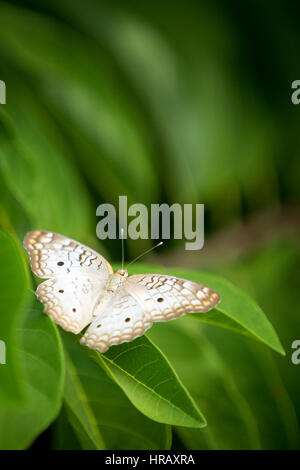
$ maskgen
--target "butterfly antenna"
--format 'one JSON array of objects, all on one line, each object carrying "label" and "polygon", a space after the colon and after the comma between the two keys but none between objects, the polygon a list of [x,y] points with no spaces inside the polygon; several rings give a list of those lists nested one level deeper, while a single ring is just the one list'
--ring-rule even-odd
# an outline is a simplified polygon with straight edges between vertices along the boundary
[{"label": "butterfly antenna", "polygon": [[121,228],[121,235],[122,251],[122,270],[123,272],[124,264],[124,230],[125,229]]},{"label": "butterfly antenna", "polygon": [[152,247],[144,252],[138,256],[127,265],[127,267],[132,264],[146,254],[153,250],[159,246],[160,246],[164,243],[162,241],[160,242],[153,247]]}]

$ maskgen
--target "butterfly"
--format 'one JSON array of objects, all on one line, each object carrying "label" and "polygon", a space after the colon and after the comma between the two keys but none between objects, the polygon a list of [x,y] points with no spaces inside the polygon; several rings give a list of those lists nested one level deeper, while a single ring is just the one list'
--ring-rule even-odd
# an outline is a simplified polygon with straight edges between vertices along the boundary
[{"label": "butterfly", "polygon": [[131,341],[140,336],[157,321],[165,321],[177,318],[188,313],[209,311],[219,303],[220,297],[216,291],[204,285],[174,276],[158,274],[137,274],[129,276],[127,270],[123,268],[115,272],[106,259],[95,251],[72,239],[50,231],[31,231],[24,238],[24,247],[30,256],[31,268],[38,277],[47,280],[38,285],[36,292],[37,297],[45,306],[44,312],[65,330],[78,334],[89,325],[89,326],[79,342],[104,354],[111,346]]}]

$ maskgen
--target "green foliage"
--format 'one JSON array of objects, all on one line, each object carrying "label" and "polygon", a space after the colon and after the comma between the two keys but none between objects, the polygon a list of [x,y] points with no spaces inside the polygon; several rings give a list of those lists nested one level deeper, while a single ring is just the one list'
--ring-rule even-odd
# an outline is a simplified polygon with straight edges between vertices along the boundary
[{"label": "green foliage", "polygon": [[128,345],[125,344],[113,349],[102,357],[107,361],[109,370],[116,381],[121,387],[135,406],[148,417],[156,421],[168,424],[200,428],[206,425],[205,419],[197,409],[188,393],[187,393],[166,359],[158,349],[145,336]]},{"label": "green foliage", "polygon": [[[147,418],[132,405],[114,378],[109,372],[99,354],[94,351],[90,351],[79,345],[78,339],[71,338],[71,335],[63,334],[67,360],[66,364],[67,370],[64,396],[69,420],[83,448],[98,449],[104,448],[113,449],[117,448],[124,449],[164,449],[170,447],[170,430],[168,426],[155,423]],[[151,401],[148,396],[147,402]]]},{"label": "green foliage", "polygon": [[[285,354],[274,328],[258,305],[248,296],[224,279],[211,274],[180,269],[171,269],[167,272],[172,275],[195,281],[209,286],[215,289],[221,295],[221,303],[211,311],[205,314],[193,314],[189,317],[196,319],[215,325],[235,331],[239,333],[251,336],[261,341],[279,353]],[[138,267],[135,265],[132,269],[133,273],[154,272],[160,272],[164,274],[165,270],[152,266],[144,265],[140,263]]]},{"label": "green foliage", "polygon": [[[0,426],[0,449],[22,449],[28,447],[37,436],[48,427],[59,411],[62,399],[64,367],[61,342],[56,328],[48,317],[42,316],[42,307],[28,290],[23,256],[17,241],[7,234],[1,233],[1,266],[0,273],[2,290],[0,330],[2,340],[5,341],[8,353],[5,365],[1,365]],[[21,403],[15,402],[19,395],[23,398]]]},{"label": "green foliage", "polygon": [[9,369],[5,367],[0,367],[0,379],[1,383],[0,394],[1,402],[5,405],[11,402],[17,404],[21,401],[22,395],[22,389],[20,381],[20,367],[17,352],[15,347],[17,334],[17,329],[20,319],[20,313],[22,306],[25,301],[28,287],[28,281],[25,269],[25,264],[21,256],[18,244],[14,239],[3,232],[0,232],[0,256],[2,269],[0,271],[0,282],[1,286],[0,297],[0,309],[1,313],[0,322],[1,339],[5,344],[5,361],[10,364]]},{"label": "green foliage", "polygon": [[[82,447],[92,449],[115,448],[167,448],[170,444],[170,425],[198,429],[207,424],[193,399],[162,352],[145,336],[131,343],[112,347],[104,356],[80,346],[79,341],[70,334],[62,334],[65,351],[63,355],[60,337],[56,327],[50,319],[42,315],[42,309],[36,300],[31,300],[32,306],[23,308],[23,316],[17,336],[11,338],[8,344],[12,351],[18,351],[20,374],[15,377],[21,392],[26,396],[24,403],[10,408],[5,406],[5,396],[0,411],[2,417],[0,430],[1,448],[25,448],[55,417],[64,399],[68,421]],[[228,328],[225,311],[234,312],[232,316],[238,324],[247,325],[247,331],[274,348],[283,351],[272,327],[258,307],[227,282],[215,276],[209,276],[210,284],[219,289],[223,300],[216,312],[218,325]],[[23,257],[14,237],[3,233],[2,238],[5,257],[1,269],[3,280],[2,284],[10,302],[14,300],[15,279],[20,277],[20,296],[24,290],[24,266]],[[195,338],[193,315],[185,318],[179,341],[173,342],[176,351],[185,346],[186,336],[190,330]],[[172,274],[207,282],[204,274],[173,270]],[[238,418],[247,428],[253,426],[254,420],[249,409],[247,414],[240,404],[242,411]],[[135,265],[134,272],[161,271],[161,269],[145,265]],[[6,263],[16,269],[16,276],[6,276]],[[226,390],[232,388],[242,405],[244,400],[234,386],[226,383]],[[2,317],[4,322],[11,324],[11,329],[14,333],[16,328],[12,317]],[[15,369],[13,360],[6,365],[8,374]],[[193,375],[199,372],[200,368],[193,360],[189,367],[194,366]],[[210,371],[223,369],[213,362]],[[19,303],[15,301],[11,310],[20,308]],[[200,359],[203,352],[197,351],[194,357]],[[248,412],[252,425],[245,421]],[[188,431],[179,431],[185,436]],[[183,359],[187,354],[182,350]],[[237,299],[240,309],[236,309]],[[63,387],[64,369],[66,373]],[[174,331],[170,325],[169,332]]]}]

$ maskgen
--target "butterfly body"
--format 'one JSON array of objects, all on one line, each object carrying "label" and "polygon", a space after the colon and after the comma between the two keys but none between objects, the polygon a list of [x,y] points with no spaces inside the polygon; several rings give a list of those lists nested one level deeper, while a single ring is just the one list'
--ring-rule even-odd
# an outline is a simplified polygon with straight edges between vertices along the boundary
[{"label": "butterfly body", "polygon": [[35,231],[28,233],[24,241],[24,246],[30,256],[32,270],[38,277],[49,278],[38,286],[36,295],[45,306],[45,313],[50,315],[54,321],[65,329],[77,334],[89,325],[80,342],[103,353],[112,345],[128,342],[143,334],[156,321],[165,321],[177,318],[185,314],[195,312],[207,312],[220,302],[220,297],[213,289],[198,283],[168,275],[154,274],[141,274],[129,276],[127,270],[122,269],[115,272],[105,258],[91,249],[73,240],[53,232]]},{"label": "butterfly body", "polygon": [[107,283],[106,288],[108,291],[115,292],[123,283],[125,279],[125,277],[128,277],[128,272],[124,270],[120,270],[115,273],[112,274]]}]

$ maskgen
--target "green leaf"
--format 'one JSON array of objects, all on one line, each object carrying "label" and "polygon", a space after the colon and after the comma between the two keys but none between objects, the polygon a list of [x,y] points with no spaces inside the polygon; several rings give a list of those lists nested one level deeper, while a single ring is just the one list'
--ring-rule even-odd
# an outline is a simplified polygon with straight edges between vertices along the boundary
[{"label": "green leaf", "polygon": [[0,405],[22,402],[22,398],[23,394],[21,378],[20,361],[16,349],[16,343],[17,339],[16,330],[21,320],[21,310],[26,298],[28,287],[28,280],[25,265],[20,247],[18,243],[13,237],[6,233],[0,231],[0,283],[1,287],[0,292],[0,379],[1,386],[0,389]]},{"label": "green leaf", "polygon": [[54,450],[81,450],[82,448],[78,439],[69,421],[69,418],[65,406],[63,406],[61,411],[58,417],[51,427],[53,447]]},{"label": "green leaf", "polygon": [[68,357],[67,368],[71,365],[65,388],[65,397],[66,407],[70,422],[83,448],[101,448],[105,447],[109,449],[168,449],[170,445],[170,431],[169,427],[149,420],[132,405],[126,396],[107,372],[106,368],[97,363],[97,353],[81,346],[77,338],[63,332],[63,340]]},{"label": "green leaf", "polygon": [[232,340],[224,349],[224,342],[217,336],[218,347],[226,360],[236,372],[236,376],[243,363],[247,363],[247,382],[239,378],[244,396],[250,396],[256,409],[258,424],[262,434],[262,448],[287,448],[294,449],[299,447],[299,421],[297,417],[300,401],[298,382],[295,365],[291,362],[291,345],[295,337],[295,331],[300,331],[299,303],[299,285],[298,287],[300,252],[297,241],[274,239],[272,243],[259,247],[252,253],[226,270],[226,275],[235,283],[256,297],[266,312],[270,312],[271,318],[280,332],[281,341],[287,352],[286,357],[266,353],[265,349],[253,343],[249,343],[250,352],[240,350],[241,342],[237,343],[233,349]]},{"label": "green leaf", "polygon": [[200,428],[206,425],[205,419],[197,407],[165,356],[161,352],[145,335],[129,343],[125,343],[115,347],[110,348],[108,352],[103,355],[98,355],[98,360],[103,361],[116,381],[124,391],[130,400],[140,411],[153,420],[173,425],[185,426],[189,427]]},{"label": "green leaf", "polygon": [[[252,337],[262,342],[280,354],[285,355],[284,350],[273,326],[259,306],[246,294],[227,280],[213,274],[179,269],[168,269],[167,274],[177,276],[208,285],[216,290],[221,295],[221,302],[216,308],[209,312],[204,314],[195,313],[189,316],[198,320],[235,331]],[[142,264],[135,264],[132,268],[133,273],[142,273],[149,272],[166,273],[166,270],[160,267]]]},{"label": "green leaf", "polygon": [[56,327],[48,316],[43,314],[41,305],[35,299],[32,307],[26,309],[24,313],[26,318],[22,327],[18,332],[17,352],[23,373],[22,382],[26,400],[23,406],[14,408],[0,407],[0,449],[26,449],[40,433],[45,430],[58,414],[62,401],[64,374],[64,366],[61,343]]},{"label": "green leaf", "polygon": [[285,352],[281,344],[277,334],[271,323],[260,307],[245,293],[226,280],[207,273],[199,273],[198,279],[201,279],[204,284],[208,284],[220,293],[222,301],[215,309],[204,316],[197,314],[194,318],[226,328],[251,336],[264,343],[272,349],[285,356]]},{"label": "green leaf", "polygon": [[78,372],[67,351],[65,351],[66,365],[66,374],[64,392],[64,398],[68,408],[71,412],[71,421],[78,434],[81,435],[80,431],[80,427],[83,428],[91,444],[91,448],[104,449],[105,445],[102,437],[97,426],[97,422],[94,416],[83,387],[78,376]]},{"label": "green leaf", "polygon": [[[229,386],[232,381],[248,408],[248,418],[246,407],[241,408],[248,424],[255,430],[260,440],[256,443],[249,441],[245,443],[247,437],[241,427],[228,433],[226,440],[222,434],[223,422],[222,416],[234,412],[227,410],[226,404],[219,399],[218,405],[213,407],[214,400],[210,401],[212,397],[208,395],[212,387],[207,381],[207,389],[204,396],[208,397],[208,408],[203,407],[207,417],[211,433],[216,437],[215,448],[220,448],[220,443],[225,442],[229,443],[228,448],[234,448],[245,439],[243,448],[256,448],[271,449],[294,448],[299,442],[299,427],[297,430],[297,417],[291,401],[285,388],[285,384],[279,375],[275,360],[282,364],[283,368],[287,368],[291,358],[280,356],[265,348],[263,344],[226,330],[219,328],[214,329],[202,322],[197,322],[200,329],[199,334],[209,341],[210,345],[215,349],[215,353],[220,357],[225,366],[224,373],[229,375],[223,379]],[[229,418],[228,428],[235,423]],[[200,393],[200,385],[197,395],[201,400]],[[220,368],[219,375],[224,375]],[[191,319],[189,323],[196,324]],[[231,407],[237,407],[234,402]],[[206,346],[208,352],[210,348]]]},{"label": "green leaf", "polygon": [[[214,342],[207,339],[206,331],[209,327],[203,323],[190,321],[185,318],[181,318],[176,321],[155,325],[149,331],[149,335],[173,363],[196,402],[201,407],[207,419],[207,427],[203,429],[180,428],[175,428],[188,449],[229,449],[260,448],[259,430],[256,423],[256,414],[251,409],[250,405],[237,387],[235,375],[231,372],[231,367],[218,351]],[[226,337],[226,331],[219,329]]]}]

